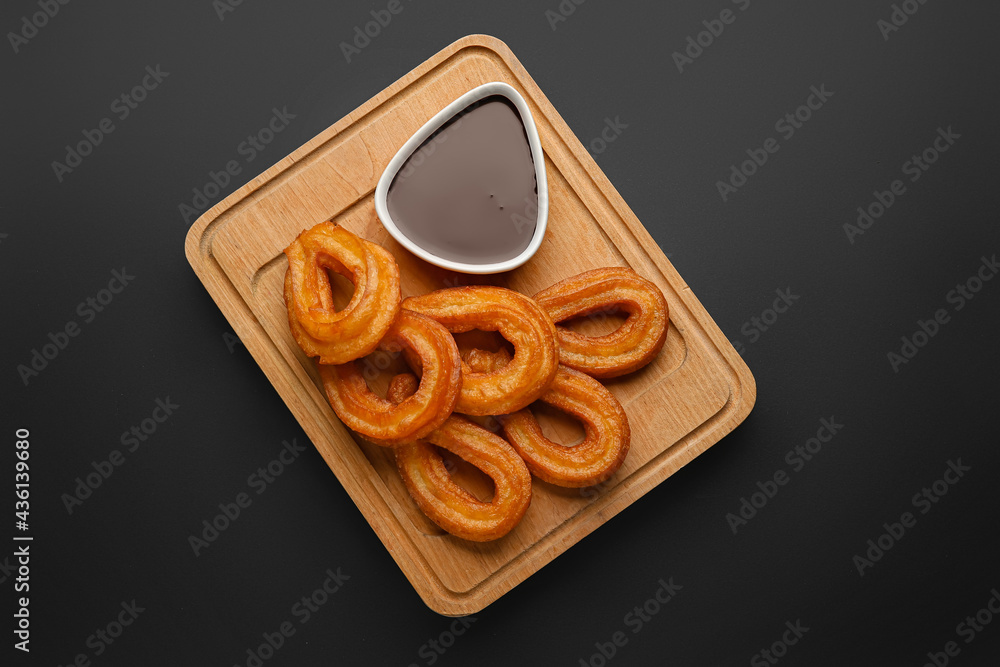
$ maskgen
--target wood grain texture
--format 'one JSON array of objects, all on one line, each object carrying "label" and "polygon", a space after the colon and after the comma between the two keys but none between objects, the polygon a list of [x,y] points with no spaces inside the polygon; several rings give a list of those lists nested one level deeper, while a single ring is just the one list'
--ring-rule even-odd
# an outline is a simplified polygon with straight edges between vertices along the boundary
[{"label": "wood grain texture", "polygon": [[[748,368],[603,173],[507,47],[495,38],[475,34],[453,43],[204,214],[188,232],[185,251],[193,269],[427,606],[444,615],[468,615],[486,607],[715,443],[744,419],[755,403],[755,384]],[[662,288],[670,309],[670,329],[664,350],[654,362],[637,373],[605,382],[625,407],[633,431],[630,457],[611,480],[592,490],[562,489],[535,480],[531,507],[517,529],[495,543],[475,544],[445,535],[416,509],[397,474],[389,452],[356,438],[339,422],[323,395],[314,363],[303,355],[290,335],[281,286],[287,263],[281,251],[303,230],[330,219],[391,251],[400,265],[403,297],[447,286],[487,283],[503,285],[530,295],[559,280],[585,270],[612,265],[629,266]],[[384,167],[406,139],[436,112],[467,91],[489,81],[505,81],[522,93],[533,113],[544,148],[551,204],[547,236],[535,257],[520,269],[496,276],[465,276],[431,266],[402,249],[383,229],[374,212],[373,191]],[[573,427],[557,417],[543,414],[540,420],[549,432],[572,437]]]}]

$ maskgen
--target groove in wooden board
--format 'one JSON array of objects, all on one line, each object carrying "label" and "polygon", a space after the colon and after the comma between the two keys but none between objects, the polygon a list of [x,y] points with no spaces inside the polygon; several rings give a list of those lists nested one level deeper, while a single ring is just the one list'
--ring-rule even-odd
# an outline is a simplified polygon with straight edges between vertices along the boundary
[{"label": "groove in wooden board", "polygon": [[[441,614],[473,613],[510,589],[727,433],[748,413],[754,397],[753,378],[702,307],[562,119],[502,42],[486,36],[470,36],[448,47],[213,208],[193,225],[185,247],[191,264],[286,402],[425,602]],[[593,231],[598,231],[604,242],[596,245],[614,258],[607,263],[631,265],[661,285],[670,303],[672,323],[665,352],[646,370],[660,379],[642,391],[628,379],[608,382],[628,405],[627,412],[656,413],[671,392],[684,392],[675,410],[656,421],[681,423],[669,437],[680,437],[673,445],[663,440],[664,430],[642,421],[661,438],[658,450],[650,435],[639,434],[643,442],[607,489],[580,510],[578,492],[535,483],[548,508],[527,519],[500,545],[470,545],[449,537],[429,537],[413,519],[411,504],[397,502],[402,482],[390,475],[391,459],[380,449],[367,456],[332,414],[319,389],[312,365],[290,341],[281,301],[282,249],[300,230],[333,216],[368,238],[387,237],[370,210],[370,193],[382,168],[397,148],[385,125],[423,123],[392,111],[401,104],[428,116],[466,90],[488,80],[504,80],[522,91],[535,116],[558,197],[567,206],[558,219],[578,223],[580,248],[594,248]],[[529,294],[570,273],[554,276],[540,261],[502,278]],[[437,270],[410,283],[414,293],[423,293],[455,278]],[[484,569],[464,579],[451,570],[467,567],[470,558]],[[404,259],[406,274],[420,276],[421,266]],[[721,409],[700,424],[695,421],[722,402]],[[546,525],[562,516],[570,517],[556,526]],[[579,250],[569,260],[578,267]],[[684,353],[670,356],[680,343]],[[407,137],[414,127],[398,131]],[[433,542],[429,551],[417,546]]]},{"label": "groove in wooden board", "polygon": [[[304,357],[292,340],[287,325],[287,315],[281,295],[285,266],[283,261],[268,263],[270,271],[263,275],[257,274],[254,304],[257,318],[281,348],[295,357],[289,362],[301,364],[313,383],[319,385],[314,363]],[[421,522],[413,518],[411,502],[400,480],[390,457],[378,447],[360,441],[360,446],[390,495],[399,501],[393,506],[400,511],[396,518],[404,525],[418,526]],[[662,354],[652,365],[641,371],[609,384],[609,388],[623,399],[626,406],[658,384],[660,378],[673,372],[674,368],[659,368],[678,358],[676,353],[672,355]],[[548,492],[536,496],[533,502],[531,513],[540,519],[544,516],[548,524],[557,518],[559,523],[563,523],[570,508],[564,507],[557,511],[547,510],[548,496],[558,497],[569,494],[569,498],[579,501],[579,491],[564,492],[551,487]],[[643,437],[641,428],[636,428],[628,464],[641,465],[649,458],[643,453]],[[658,440],[666,432],[661,423],[635,419],[636,414],[645,414],[626,408],[633,416],[633,423],[658,424],[654,431]],[[532,533],[527,531],[532,522],[528,521],[517,529],[526,533],[527,538],[552,528],[548,525],[540,525]],[[477,572],[475,563],[464,563],[462,569],[472,576],[482,577],[485,573]],[[485,561],[495,564],[508,562],[514,554],[497,554],[494,559]],[[674,333],[675,342],[683,344],[680,336]],[[446,585],[456,583],[442,577]],[[434,553],[426,553],[427,558],[432,558]],[[481,579],[472,579],[473,583]]]}]

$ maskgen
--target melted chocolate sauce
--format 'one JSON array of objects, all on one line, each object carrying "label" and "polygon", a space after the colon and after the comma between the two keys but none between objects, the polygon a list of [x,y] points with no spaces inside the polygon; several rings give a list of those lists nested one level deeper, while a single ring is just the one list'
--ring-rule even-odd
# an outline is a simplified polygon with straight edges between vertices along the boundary
[{"label": "melted chocolate sauce", "polygon": [[490,96],[467,107],[435,132],[405,162],[387,191],[387,208],[393,220],[402,233],[428,251],[444,259],[472,264],[488,264],[514,258],[529,245],[536,225],[538,199],[533,160],[522,120],[515,106],[503,96]]}]

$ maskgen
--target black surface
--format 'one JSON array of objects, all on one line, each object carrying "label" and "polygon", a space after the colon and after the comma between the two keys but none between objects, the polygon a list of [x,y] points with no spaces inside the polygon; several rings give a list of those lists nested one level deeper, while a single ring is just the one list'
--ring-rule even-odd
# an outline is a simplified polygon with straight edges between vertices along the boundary
[{"label": "black surface", "polygon": [[[15,53],[8,40],[0,49],[4,145],[0,234],[3,390],[0,478],[7,545],[0,548],[6,664],[65,665],[82,653],[95,665],[247,665],[247,652],[289,620],[296,631],[264,665],[415,665],[601,664],[597,646],[625,633],[608,665],[770,665],[758,652],[781,640],[787,620],[809,628],[778,665],[922,665],[953,640],[960,651],[949,665],[990,665],[1000,659],[1000,617],[971,636],[958,624],[984,607],[999,583],[996,425],[1000,280],[989,281],[960,311],[947,294],[999,251],[996,3],[928,1],[886,40],[876,23],[894,12],[891,2],[727,2],[586,2],[553,28],[547,16],[560,2],[411,2],[348,64],[339,45],[389,3],[244,2],[220,19],[212,3],[70,2]],[[504,39],[579,137],[588,145],[612,119],[628,126],[595,158],[726,334],[741,345],[760,392],[754,412],[733,434],[480,614],[459,637],[448,636],[453,622],[426,609],[319,455],[309,447],[258,495],[247,477],[278,456],[283,440],[306,444],[305,436],[183,258],[186,222],[178,208],[231,159],[242,169],[214,203],[457,38],[479,31]],[[30,534],[30,656],[13,649],[13,534]],[[13,529],[16,428],[30,428],[30,531]],[[852,559],[906,510],[916,514],[915,525],[861,577]],[[243,491],[253,503],[197,558],[187,539]],[[906,193],[852,245],[842,227],[899,177]],[[71,320],[81,325],[79,334],[26,387],[16,369]],[[50,164],[108,116],[116,129],[60,183]],[[725,518],[779,469],[791,479],[735,536]],[[772,136],[781,147],[724,203],[715,183]],[[726,7],[736,18],[681,74],[671,56]],[[941,307],[951,319],[896,373],[886,357]],[[932,143],[940,126],[962,136],[915,184],[901,173],[903,163]],[[125,462],[69,515],[62,497],[117,448]],[[147,64],[170,73],[124,121],[110,107],[115,97],[141,82]],[[322,584],[328,568],[351,577],[304,625],[292,610],[296,601]],[[834,95],[787,141],[773,126],[823,84]],[[971,469],[924,515],[911,500],[958,459]],[[296,118],[250,163],[237,147],[285,107]],[[844,426],[800,471],[784,458],[831,417]],[[88,323],[77,307],[124,267],[135,279]],[[180,407],[131,453],[119,435],[153,414],[157,398]],[[629,613],[671,579],[684,588],[639,630]],[[144,610],[111,646],[87,639],[133,600]],[[770,308],[779,288],[800,298],[752,342],[747,323]],[[0,27],[13,32],[39,5],[22,0],[2,5]],[[455,642],[441,655],[429,641]]]}]

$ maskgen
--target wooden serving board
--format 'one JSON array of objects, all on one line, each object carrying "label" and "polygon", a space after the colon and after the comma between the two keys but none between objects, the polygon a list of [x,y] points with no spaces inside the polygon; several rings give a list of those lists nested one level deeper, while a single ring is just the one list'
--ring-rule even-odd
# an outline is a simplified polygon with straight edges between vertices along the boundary
[{"label": "wooden serving board", "polygon": [[[468,615],[486,607],[715,443],[744,419],[755,402],[755,383],[746,365],[555,109],[504,43],[489,36],[473,35],[453,43],[208,211],[194,223],[186,238],[186,253],[193,269],[427,606],[444,615]],[[606,483],[590,489],[563,489],[534,480],[532,504],[521,523],[506,537],[488,544],[469,543],[443,533],[420,513],[405,490],[388,451],[357,438],[339,421],[323,396],[314,362],[303,355],[290,334],[281,290],[287,263],[282,251],[301,231],[329,219],[390,250],[400,264],[403,297],[447,286],[487,283],[503,285],[529,295],[563,278],[600,266],[624,265],[655,282],[667,297],[670,321],[667,342],[657,360],[637,373],[605,382],[625,407],[632,429],[631,451],[623,467]],[[379,176],[400,146],[432,115],[470,89],[495,80],[515,87],[531,107],[544,150],[551,203],[546,237],[537,254],[522,268],[497,276],[464,276],[431,266],[404,250],[384,230],[374,212],[373,193]],[[575,428],[557,415],[542,413],[543,429],[571,439]],[[609,323],[584,322],[582,330],[608,330]],[[456,474],[476,483],[459,465]]]}]

